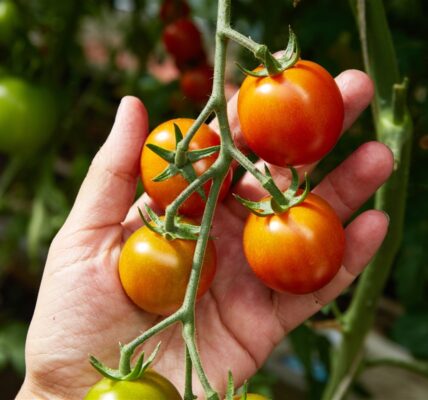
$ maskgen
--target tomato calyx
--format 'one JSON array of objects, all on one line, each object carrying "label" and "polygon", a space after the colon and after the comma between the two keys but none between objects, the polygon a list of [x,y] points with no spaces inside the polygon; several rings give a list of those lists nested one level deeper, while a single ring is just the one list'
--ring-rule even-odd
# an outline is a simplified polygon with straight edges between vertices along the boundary
[{"label": "tomato calyx", "polygon": [[141,378],[144,373],[149,367],[153,362],[159,350],[161,344],[160,341],[146,361],[144,361],[145,354],[143,351],[138,358],[136,364],[131,369],[129,373],[125,374],[118,369],[113,369],[108,367],[102,363],[92,355],[90,357],[90,362],[93,367],[102,375],[107,378],[116,381],[132,381]]},{"label": "tomato calyx", "polygon": [[150,218],[149,222],[139,208],[138,209],[140,216],[144,224],[152,231],[164,237],[168,240],[182,239],[185,240],[197,240],[198,236],[200,232],[200,226],[182,222],[180,216],[176,215],[174,218],[174,226],[173,230],[168,230],[166,227],[165,220],[158,216],[149,206],[145,204],[145,209],[147,213]]},{"label": "tomato calyx", "polygon": [[[188,183],[192,183],[197,177],[197,176],[192,164],[202,159],[210,156],[216,153],[220,150],[220,146],[213,146],[202,149],[189,151],[178,147],[183,138],[183,135],[178,125],[174,124],[176,145],[176,151],[167,150],[156,145],[152,144],[146,144],[147,147],[156,154],[169,163],[169,165],[158,175],[151,179],[155,182],[162,182],[179,174],[184,177]],[[205,202],[206,200],[206,196],[204,191],[201,186],[197,191],[197,192]]]},{"label": "tomato calyx", "polygon": [[275,76],[294,66],[300,58],[300,48],[295,34],[290,26],[289,31],[289,40],[286,49],[281,57],[275,58],[266,45],[261,45],[255,55],[255,57],[261,61],[264,67],[253,71],[246,69],[237,63],[238,68],[245,74],[255,77],[260,77]]},{"label": "tomato calyx", "polygon": [[[291,183],[288,189],[279,195],[276,193],[267,199],[258,202],[245,199],[234,193],[234,197],[243,205],[253,213],[258,216],[266,216],[274,214],[280,214],[285,212],[289,209],[303,202],[310,191],[309,177],[305,173],[305,187],[303,191],[299,191],[299,178],[296,169],[290,166],[292,177]],[[272,176],[267,166],[265,164],[265,173],[269,180],[273,182]]]}]

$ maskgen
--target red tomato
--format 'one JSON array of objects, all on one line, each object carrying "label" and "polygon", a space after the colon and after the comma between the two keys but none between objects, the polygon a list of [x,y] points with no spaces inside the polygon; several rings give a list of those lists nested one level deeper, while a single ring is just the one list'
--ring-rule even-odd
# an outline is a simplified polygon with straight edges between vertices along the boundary
[{"label": "red tomato", "polygon": [[205,58],[200,31],[198,29],[191,20],[183,18],[176,21],[168,25],[163,32],[163,42],[167,51],[173,56],[179,65],[197,60],[202,60]]},{"label": "red tomato", "polygon": [[257,78],[249,76],[244,80],[239,93],[238,104],[238,113],[242,131],[248,146],[259,156],[267,162],[280,166],[305,164],[318,161],[330,151],[338,140],[342,129],[344,117],[344,107],[341,94],[332,76],[323,68],[314,62],[300,60],[293,66],[277,76]]},{"label": "red tomato", "polygon": [[270,288],[279,292],[288,292],[296,294],[304,294],[313,292],[325,286],[336,274],[341,265],[345,247],[345,234],[340,220],[329,204],[320,197],[314,194],[309,194],[305,201],[283,213],[264,217],[260,217],[252,214],[248,218],[244,229],[243,240],[244,252],[250,266],[258,277]]},{"label": "red tomato", "polygon": [[84,400],[139,400],[137,399],[146,400],[152,399],[161,400],[182,400],[182,398],[177,390],[169,380],[152,370],[147,370],[140,379],[132,381],[114,381],[107,378],[103,378],[93,386],[86,395]]},{"label": "red tomato", "polygon": [[[141,155],[141,174],[144,188],[151,198],[161,207],[165,209],[189,184],[182,175],[178,175],[161,182],[153,182],[153,178],[160,174],[169,164],[146,146],[150,143],[169,150],[175,150],[175,142],[174,123],[178,126],[185,136],[195,120],[190,119],[180,118],[165,122],[160,125],[151,132],[147,139]],[[205,124],[203,124],[191,141],[189,146],[189,150],[202,149],[220,144],[220,139],[218,135]],[[193,193],[182,205],[179,210],[181,214],[191,216],[197,216],[202,214],[206,203],[198,193]],[[218,155],[212,155],[196,162],[193,165],[195,171],[198,176],[205,172],[215,161]],[[227,176],[220,191],[219,200],[223,199],[229,190],[232,178],[232,171]],[[211,186],[211,180],[204,185],[204,190],[207,197]]]},{"label": "red tomato", "polygon": [[160,10],[160,17],[163,22],[167,23],[183,17],[188,17],[190,13],[190,8],[186,1],[182,0],[165,0],[162,4]]},{"label": "red tomato", "polygon": [[207,65],[202,65],[192,69],[188,70],[183,73],[181,77],[180,82],[181,89],[183,93],[187,98],[196,103],[202,103],[207,101],[210,95],[212,90],[213,78],[213,68]]},{"label": "red tomato", "polygon": [[[143,226],[132,234],[125,243],[120,256],[119,265],[119,274],[122,285],[126,293],[134,303],[144,310],[153,314],[168,315],[174,312],[182,305],[191,271],[196,241],[179,239],[169,240],[150,230],[147,226]],[[197,296],[199,298],[208,290],[216,272],[216,250],[213,241],[209,240],[205,255]]]}]

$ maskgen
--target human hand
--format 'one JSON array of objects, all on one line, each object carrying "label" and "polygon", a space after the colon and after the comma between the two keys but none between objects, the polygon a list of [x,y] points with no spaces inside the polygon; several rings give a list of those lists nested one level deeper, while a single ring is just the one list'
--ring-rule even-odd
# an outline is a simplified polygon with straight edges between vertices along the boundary
[{"label": "human hand", "polygon": [[[68,219],[52,243],[45,269],[36,308],[27,339],[26,352],[27,375],[18,399],[81,399],[92,384],[101,378],[88,363],[89,352],[111,367],[117,366],[119,354],[117,342],[126,343],[157,322],[160,317],[140,311],[127,297],[120,284],[117,267],[121,247],[128,236],[141,225],[134,200],[141,148],[148,129],[147,113],[141,102],[135,98],[128,97],[122,100],[111,135],[94,159]],[[197,304],[198,344],[204,366],[211,383],[220,392],[224,391],[228,369],[232,371],[237,384],[254,374],[284,335],[337,296],[360,273],[379,247],[386,233],[388,221],[384,213],[367,210],[346,227],[347,244],[343,265],[334,279],[325,287],[314,293],[300,296],[273,292],[259,281],[248,266],[243,255],[241,241],[246,212],[231,197],[218,205],[213,231],[218,251],[218,270],[211,289]],[[393,162],[391,152],[382,144],[371,142],[362,146],[326,177],[314,190],[331,204],[344,222],[360,207],[389,176]],[[161,340],[163,345],[153,367],[174,382],[181,392],[184,385],[183,357],[184,350],[180,326],[173,326],[143,345],[148,353]],[[336,78],[345,103],[345,129],[349,127],[370,101],[373,92],[371,83],[365,74],[357,71],[347,71]],[[247,173],[232,191],[246,198],[260,198],[264,193],[257,182]],[[236,97],[229,105],[231,127],[237,142],[242,144],[236,112]],[[272,166],[271,171],[278,185],[283,189],[289,184],[289,171]],[[314,165],[300,167],[299,172],[312,171]],[[151,200],[143,196],[138,205]],[[202,396],[202,392],[196,388],[197,395]]]}]

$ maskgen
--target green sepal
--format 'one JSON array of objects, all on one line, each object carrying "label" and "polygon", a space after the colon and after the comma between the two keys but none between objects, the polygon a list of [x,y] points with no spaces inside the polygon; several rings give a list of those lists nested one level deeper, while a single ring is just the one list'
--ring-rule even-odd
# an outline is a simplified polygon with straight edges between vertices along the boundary
[{"label": "green sepal", "polygon": [[257,71],[251,71],[237,64],[238,67],[244,74],[258,78],[277,75],[294,66],[300,58],[300,48],[296,36],[290,26],[289,28],[289,40],[286,49],[281,57],[275,58],[266,46],[261,46],[259,52],[255,55],[262,63],[264,67]]},{"label": "green sepal", "polygon": [[200,231],[201,226],[185,223],[181,221],[181,217],[177,214],[174,218],[174,229],[171,231],[167,231],[165,228],[165,221],[160,218],[146,203],[145,205],[145,209],[152,223],[146,219],[140,208],[138,208],[139,213],[142,220],[145,225],[152,231],[170,240],[178,239],[187,240],[197,240]]},{"label": "green sepal", "polygon": [[233,400],[234,392],[234,385],[232,372],[229,369],[228,375],[228,379],[226,395],[225,400]]},{"label": "green sepal", "polygon": [[156,154],[166,161],[170,163],[173,163],[175,158],[175,152],[173,151],[167,150],[163,148],[156,145],[149,143],[151,144],[146,144],[147,147]]},{"label": "green sepal", "polygon": [[[181,168],[181,173],[182,175],[190,185],[193,181],[197,179],[197,176],[192,164],[188,164]],[[204,191],[202,187],[199,187],[196,191],[201,197],[204,202],[206,202],[206,196]]]},{"label": "green sepal", "polygon": [[190,162],[193,163],[207,157],[219,152],[220,148],[220,146],[213,146],[198,150],[193,150],[189,152],[188,151],[187,157]]},{"label": "green sepal", "polygon": [[183,135],[178,125],[174,123],[174,129],[176,144],[177,146],[180,143],[183,138]]},{"label": "green sepal", "polygon": [[180,170],[173,164],[169,164],[162,172],[153,178],[152,179],[153,182],[161,182],[173,177],[180,173]]},{"label": "green sepal", "polygon": [[139,379],[144,373],[154,360],[159,350],[161,342],[159,342],[155,349],[150,356],[146,362],[144,362],[144,358],[145,354],[142,352],[134,366],[128,374],[124,375],[118,370],[109,368],[102,363],[93,356],[90,356],[90,362],[93,367],[102,375],[107,378],[111,380],[118,381],[131,381]]},{"label": "green sepal", "polygon": [[[292,178],[289,188],[286,191],[282,192],[281,204],[272,197],[266,200],[257,202],[245,199],[234,193],[234,197],[243,205],[253,213],[258,216],[266,216],[285,212],[292,207],[302,203],[306,198],[310,190],[309,177],[305,172],[305,186],[304,190],[300,195],[296,196],[299,186],[299,178],[296,170],[292,167],[290,167]],[[265,164],[265,173],[268,178],[273,179],[268,167]]]}]

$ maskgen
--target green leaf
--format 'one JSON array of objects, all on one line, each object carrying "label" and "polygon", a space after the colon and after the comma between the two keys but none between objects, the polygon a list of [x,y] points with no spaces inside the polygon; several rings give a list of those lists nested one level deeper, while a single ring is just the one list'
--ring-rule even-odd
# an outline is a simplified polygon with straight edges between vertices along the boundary
[{"label": "green leaf", "polygon": [[174,132],[175,134],[176,146],[180,143],[183,138],[183,135],[178,125],[174,123]]},{"label": "green leaf", "polygon": [[152,177],[152,181],[157,182],[161,182],[173,177],[180,173],[180,170],[173,164],[169,164],[169,166],[165,168],[162,172],[153,178]]}]

